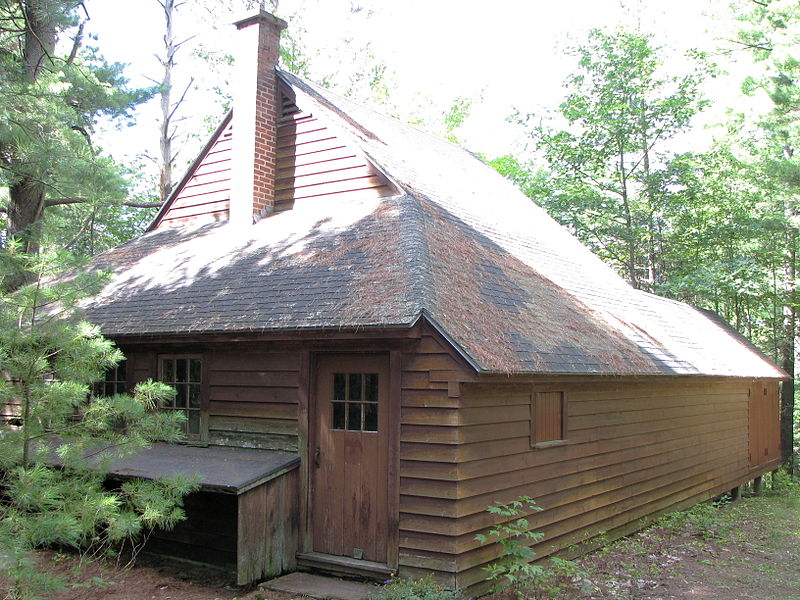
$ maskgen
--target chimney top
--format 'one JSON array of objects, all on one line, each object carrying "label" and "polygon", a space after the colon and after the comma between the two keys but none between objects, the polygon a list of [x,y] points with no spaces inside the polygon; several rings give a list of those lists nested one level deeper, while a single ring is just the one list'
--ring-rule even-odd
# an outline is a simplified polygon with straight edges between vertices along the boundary
[{"label": "chimney top", "polygon": [[234,23],[238,30],[233,91],[233,144],[231,154],[231,192],[229,214],[229,222],[235,226],[249,225],[272,212],[274,207],[276,179],[277,125],[281,107],[281,94],[275,69],[280,59],[279,44],[281,30],[287,27],[286,22],[265,11],[261,10]]},{"label": "chimney top", "polygon": [[287,28],[287,23],[283,20],[263,10],[260,10],[254,14],[245,17],[233,23],[239,29],[258,23],[259,24],[265,23],[274,25],[276,27],[280,30]]}]

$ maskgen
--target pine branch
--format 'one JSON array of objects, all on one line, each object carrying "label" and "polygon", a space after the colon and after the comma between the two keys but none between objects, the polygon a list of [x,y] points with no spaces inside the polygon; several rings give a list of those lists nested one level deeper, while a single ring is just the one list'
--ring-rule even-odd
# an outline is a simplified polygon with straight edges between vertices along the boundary
[{"label": "pine branch", "polygon": [[[90,199],[83,197],[64,197],[60,198],[51,198],[45,201],[45,207],[74,204],[88,203]],[[162,202],[148,202],[126,201],[113,201],[112,204],[113,204],[135,208],[157,208],[161,206]]]}]

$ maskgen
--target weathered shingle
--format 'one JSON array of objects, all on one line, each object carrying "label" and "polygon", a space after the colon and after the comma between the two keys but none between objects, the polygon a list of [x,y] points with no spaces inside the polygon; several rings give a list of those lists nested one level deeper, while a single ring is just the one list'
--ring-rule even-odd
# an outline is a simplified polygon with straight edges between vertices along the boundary
[{"label": "weathered shingle", "polygon": [[465,150],[287,75],[281,75],[303,109],[323,116],[405,192],[397,196],[366,200],[298,200],[291,211],[275,214],[244,230],[223,224],[152,231],[95,259],[95,266],[115,270],[113,281],[87,307],[87,315],[109,335],[166,335],[174,333],[408,327],[424,314],[439,326],[478,369],[493,372],[623,374],[692,374],[781,378],[785,374],[721,321],[693,307],[635,290],[507,181]]}]

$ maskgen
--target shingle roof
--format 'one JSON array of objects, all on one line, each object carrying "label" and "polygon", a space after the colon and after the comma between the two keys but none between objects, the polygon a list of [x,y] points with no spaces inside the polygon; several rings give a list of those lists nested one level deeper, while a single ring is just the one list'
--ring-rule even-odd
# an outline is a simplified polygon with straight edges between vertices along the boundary
[{"label": "shingle roof", "polygon": [[423,315],[438,325],[478,369],[491,372],[633,374],[692,374],[783,378],[785,374],[725,324],[696,308],[635,290],[511,184],[467,151],[281,72],[296,95],[297,105],[324,115],[405,193],[388,198],[298,201],[291,211],[275,214],[244,230],[225,224],[155,230],[95,258],[94,265],[116,272],[106,289],[87,306],[87,315],[112,336],[331,328],[408,327]]}]

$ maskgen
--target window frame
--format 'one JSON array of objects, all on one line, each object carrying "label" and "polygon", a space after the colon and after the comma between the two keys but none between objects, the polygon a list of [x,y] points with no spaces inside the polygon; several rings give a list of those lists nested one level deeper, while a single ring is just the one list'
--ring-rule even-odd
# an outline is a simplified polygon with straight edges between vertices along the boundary
[{"label": "window frame", "polygon": [[[536,388],[531,391],[530,398],[529,430],[530,436],[530,448],[545,448],[563,445],[568,443],[567,434],[568,430],[567,423],[568,396],[566,392],[563,388]],[[542,394],[552,394],[557,393],[561,395],[560,402],[560,437],[557,439],[548,439],[544,440],[540,439],[541,433],[537,428],[538,426],[536,417],[537,413],[538,403]]]},{"label": "window frame", "polygon": [[[108,397],[117,394],[125,394],[129,393],[130,389],[128,377],[128,370],[127,359],[123,359],[112,368],[107,368],[104,373],[102,379],[96,382],[92,391],[92,395],[98,397]],[[124,379],[119,379],[119,367],[124,364],[125,366],[125,375]],[[106,386],[110,385],[114,386],[114,393],[110,394],[106,394]],[[121,384],[125,388],[121,392],[117,389]],[[113,373],[113,377],[108,376]]]},{"label": "window frame", "polygon": [[[207,368],[207,357],[202,353],[165,353],[157,355],[157,365],[158,381],[168,385],[179,384],[194,384],[198,385],[200,403],[199,408],[193,409],[186,407],[160,407],[159,410],[183,410],[187,416],[190,410],[199,412],[199,433],[195,434],[188,433],[188,425],[184,443],[191,445],[208,445],[208,419]],[[189,382],[187,374],[187,382],[165,382],[164,365],[164,360],[200,360],[200,376],[198,382]]]},{"label": "window frame", "polygon": [[[380,374],[362,370],[356,371],[343,370],[331,372],[331,384],[329,400],[330,420],[330,431],[344,431],[352,433],[379,434],[380,429],[380,413],[386,408],[380,401]],[[351,420],[350,408],[357,404],[359,408],[358,414],[359,428],[350,428]],[[359,376],[359,397],[354,399],[351,395],[353,376]],[[336,383],[337,375],[342,375],[344,386],[342,390],[343,398],[336,398]],[[367,411],[368,407],[374,407],[374,429],[367,429]],[[369,376],[375,376],[374,401],[368,398],[370,387],[367,382]],[[342,406],[342,427],[337,427],[336,406]]]}]

